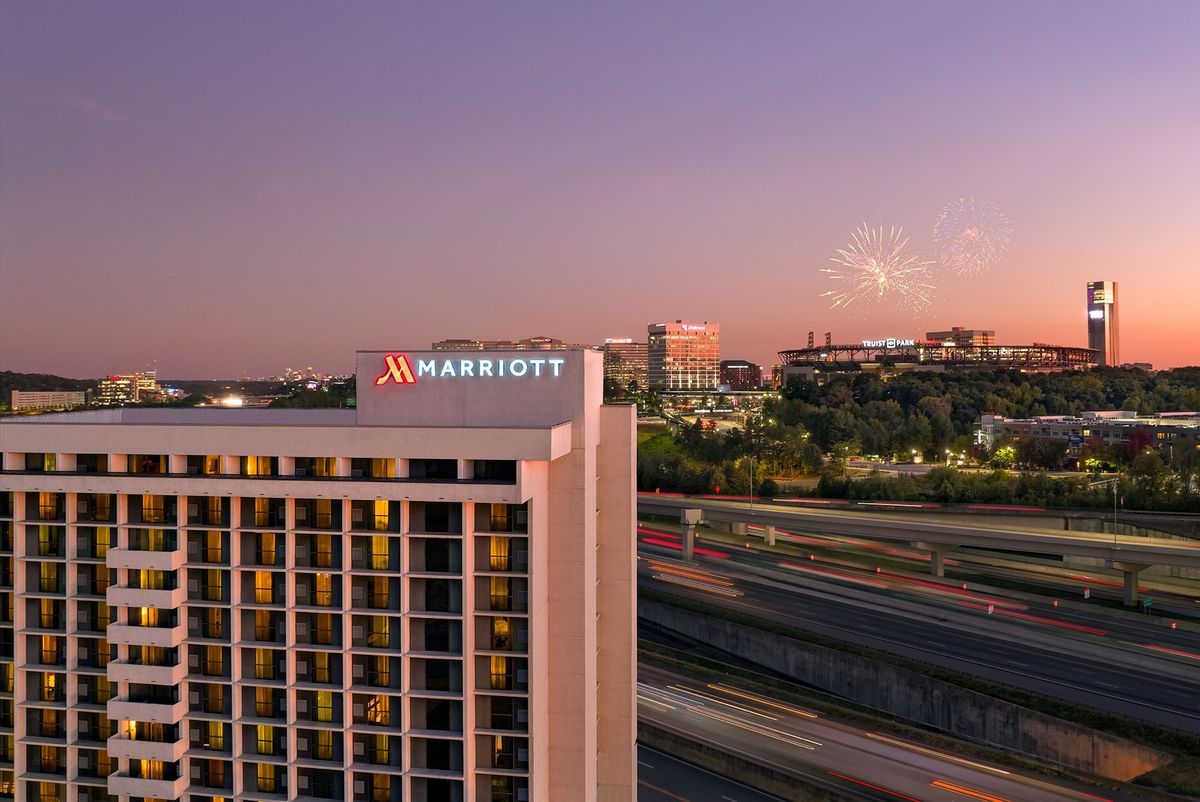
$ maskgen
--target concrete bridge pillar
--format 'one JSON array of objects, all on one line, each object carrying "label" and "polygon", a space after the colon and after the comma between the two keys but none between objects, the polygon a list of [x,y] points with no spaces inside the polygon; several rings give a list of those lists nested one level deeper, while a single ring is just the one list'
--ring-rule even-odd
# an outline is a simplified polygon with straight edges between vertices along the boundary
[{"label": "concrete bridge pillar", "polygon": [[748,524],[745,522],[730,522],[730,531],[734,536],[741,537],[745,537],[748,532]]},{"label": "concrete bridge pillar", "polygon": [[702,521],[702,509],[681,509],[680,514],[680,519],[683,530],[682,547],[683,559],[690,561],[694,559],[696,528]]},{"label": "concrete bridge pillar", "polygon": [[914,542],[912,545],[916,548],[930,552],[930,572],[933,576],[944,577],[945,559],[945,555],[949,552],[953,551],[956,546],[952,544],[921,542]]},{"label": "concrete bridge pillar", "polygon": [[1138,583],[1140,572],[1147,568],[1149,564],[1140,564],[1117,560],[1106,560],[1106,566],[1112,569],[1122,571],[1124,579],[1124,606],[1136,606],[1139,601]]},{"label": "concrete bridge pillar", "polygon": [[764,542],[767,547],[774,546],[776,542],[776,529],[774,525],[764,525],[763,529],[764,531]]}]

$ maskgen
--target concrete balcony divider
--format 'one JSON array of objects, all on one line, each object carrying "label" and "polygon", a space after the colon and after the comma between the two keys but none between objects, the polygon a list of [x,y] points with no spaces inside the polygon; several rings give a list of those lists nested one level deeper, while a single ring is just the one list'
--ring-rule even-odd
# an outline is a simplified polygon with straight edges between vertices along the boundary
[{"label": "concrete balcony divider", "polygon": [[119,682],[159,685],[178,685],[185,680],[188,670],[186,665],[182,663],[172,666],[161,666],[147,665],[122,661],[113,661],[107,665],[107,675],[110,681]]},{"label": "concrete balcony divider", "polygon": [[116,773],[108,776],[108,791],[111,795],[143,797],[149,797],[163,799],[177,799],[182,796],[188,785],[187,776],[182,776],[174,780],[155,780],[133,777],[124,774]]}]

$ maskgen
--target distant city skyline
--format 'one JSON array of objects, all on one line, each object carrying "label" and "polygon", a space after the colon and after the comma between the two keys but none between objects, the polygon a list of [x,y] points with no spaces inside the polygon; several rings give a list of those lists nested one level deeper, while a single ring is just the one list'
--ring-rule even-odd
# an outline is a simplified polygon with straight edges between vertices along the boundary
[{"label": "distant city skyline", "polygon": [[[198,379],[271,374],[298,363],[345,373],[355,349],[413,347],[448,338],[510,339],[546,335],[577,343],[643,334],[646,324],[683,318],[721,322],[723,355],[769,365],[779,350],[803,346],[809,329],[851,342],[961,326],[995,329],[997,341],[1087,345],[1086,282],[1101,279],[1121,284],[1121,360],[1167,367],[1200,363],[1195,314],[1200,272],[1191,233],[1200,196],[1200,109],[1193,85],[1200,68],[1200,2],[1014,2],[1003,5],[878,1],[752,7],[666,1],[572,7],[359,4],[352,13],[329,5],[187,4],[3,3],[0,21],[0,369],[93,378],[158,362],[164,377]],[[885,305],[865,315],[829,307],[827,266],[858,227],[903,227],[911,250],[935,259],[934,226],[949,202],[986,198],[1011,224],[1002,259],[986,271],[942,278],[930,309],[921,315]]]}]

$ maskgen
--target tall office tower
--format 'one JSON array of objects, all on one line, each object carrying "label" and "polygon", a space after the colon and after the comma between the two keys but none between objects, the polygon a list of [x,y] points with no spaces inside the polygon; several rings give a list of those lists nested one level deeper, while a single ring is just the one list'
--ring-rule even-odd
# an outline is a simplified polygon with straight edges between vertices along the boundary
[{"label": "tall office tower", "polygon": [[293,800],[494,802],[633,799],[636,791],[634,464],[634,408],[601,403],[602,357],[596,352],[360,352],[357,357],[358,410],[111,409],[0,421],[4,473],[0,475],[1,599],[0,698],[6,762],[0,779],[19,799],[46,802]]},{"label": "tall office tower", "polygon": [[718,323],[694,323],[678,320],[672,323],[648,324],[649,387],[654,390],[701,390],[716,389],[719,378],[720,346],[720,328]]},{"label": "tall office tower", "polygon": [[1087,284],[1088,347],[1097,351],[1099,355],[1099,364],[1107,366],[1116,366],[1120,364],[1119,351],[1118,306],[1117,298],[1118,288],[1117,282],[1109,281],[1094,281]]},{"label": "tall office tower", "polygon": [[636,342],[631,338],[608,338],[602,347],[606,393],[623,393],[633,384],[644,390],[648,387],[648,345],[644,342]]}]

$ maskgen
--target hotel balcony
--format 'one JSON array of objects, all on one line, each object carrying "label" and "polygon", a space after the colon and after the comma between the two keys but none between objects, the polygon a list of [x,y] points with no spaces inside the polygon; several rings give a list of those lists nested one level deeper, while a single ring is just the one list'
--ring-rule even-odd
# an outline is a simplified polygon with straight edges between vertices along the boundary
[{"label": "hotel balcony", "polygon": [[106,565],[110,568],[119,568],[170,571],[177,571],[184,565],[186,558],[186,551],[179,549],[168,551],[158,551],[138,550],[123,548],[111,548],[107,553]]},{"label": "hotel balcony", "polygon": [[107,671],[109,680],[113,682],[119,682],[160,685],[176,685],[182,683],[187,677],[188,670],[186,665],[180,664],[169,666],[149,665],[118,660],[109,663]]},{"label": "hotel balcony", "polygon": [[109,775],[108,780],[108,790],[111,795],[164,799],[177,799],[181,797],[190,783],[185,775],[170,779],[150,779],[131,776],[126,773],[122,772]]},{"label": "hotel balcony", "polygon": [[159,760],[169,764],[181,759],[188,750],[188,743],[186,738],[181,737],[177,740],[164,742],[133,739],[119,733],[109,738],[107,742],[107,750],[111,758],[123,758],[139,760]]},{"label": "hotel balcony", "polygon": [[127,720],[169,723],[178,723],[187,715],[188,706],[185,700],[171,703],[138,702],[127,700],[112,699],[107,704],[107,717],[111,720]]},{"label": "hotel balcony", "polygon": [[169,648],[178,646],[186,640],[186,626],[181,622],[172,627],[136,626],[128,624],[110,624],[107,630],[107,639],[112,644],[145,646]]},{"label": "hotel balcony", "polygon": [[169,590],[151,590],[121,586],[109,586],[106,595],[106,601],[110,607],[140,607],[163,609],[171,609],[181,607],[186,599],[186,590],[181,587]]}]

